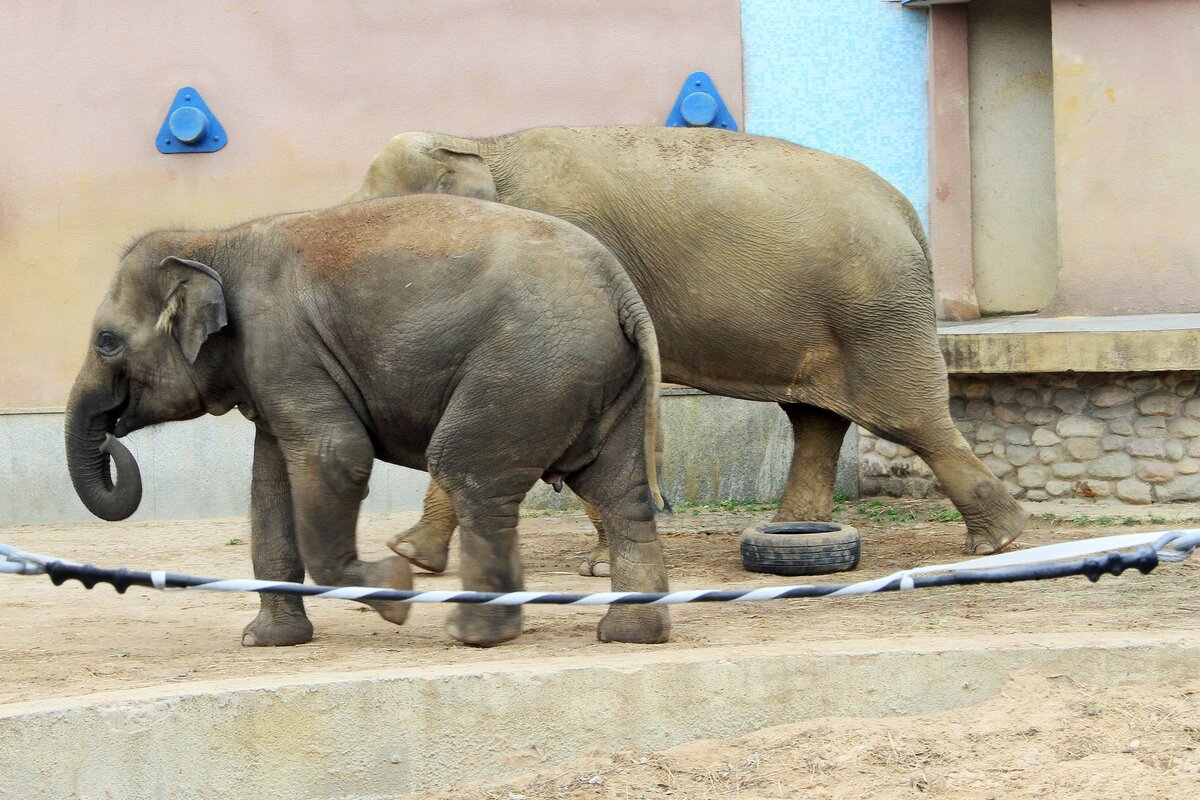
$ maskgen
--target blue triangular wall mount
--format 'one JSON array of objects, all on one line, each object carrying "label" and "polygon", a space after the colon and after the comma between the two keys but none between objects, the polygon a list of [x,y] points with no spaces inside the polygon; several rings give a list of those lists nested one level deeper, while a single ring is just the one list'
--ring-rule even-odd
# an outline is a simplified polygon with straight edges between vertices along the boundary
[{"label": "blue triangular wall mount", "polygon": [[228,143],[224,128],[194,88],[185,86],[178,91],[155,141],[157,148],[163,154],[188,153],[206,153],[218,151]]},{"label": "blue triangular wall mount", "polygon": [[666,126],[683,127],[712,127],[734,131],[738,131],[738,125],[719,94],[711,78],[704,71],[697,71],[688,76],[666,121]]}]

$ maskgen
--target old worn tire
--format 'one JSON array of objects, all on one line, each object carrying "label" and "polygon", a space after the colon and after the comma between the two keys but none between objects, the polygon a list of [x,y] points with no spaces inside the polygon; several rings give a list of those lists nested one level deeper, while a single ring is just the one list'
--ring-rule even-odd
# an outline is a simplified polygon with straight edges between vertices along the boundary
[{"label": "old worn tire", "polygon": [[851,570],[858,565],[860,557],[860,537],[858,531],[850,526],[827,522],[789,522],[764,525],[746,530],[739,541],[744,568],[748,571],[784,575],[816,575]]}]

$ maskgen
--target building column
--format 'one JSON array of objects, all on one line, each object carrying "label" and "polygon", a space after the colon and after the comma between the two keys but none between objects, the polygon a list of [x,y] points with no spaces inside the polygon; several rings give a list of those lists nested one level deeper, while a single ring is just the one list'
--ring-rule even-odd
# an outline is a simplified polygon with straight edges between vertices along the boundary
[{"label": "building column", "polygon": [[972,211],[969,112],[968,33],[968,7],[965,3],[929,6],[928,44],[929,74],[929,137],[930,239],[939,319],[970,320],[981,316],[976,296],[972,254]]}]

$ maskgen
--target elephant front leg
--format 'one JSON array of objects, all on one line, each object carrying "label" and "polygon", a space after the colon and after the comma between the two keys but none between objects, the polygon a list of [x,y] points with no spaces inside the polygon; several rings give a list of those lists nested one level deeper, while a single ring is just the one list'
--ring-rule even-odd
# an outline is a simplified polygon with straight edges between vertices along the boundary
[{"label": "elephant front leg", "polygon": [[[258,580],[296,582],[304,581],[304,569],[296,541],[289,482],[283,457],[274,439],[260,430],[256,435],[251,490],[251,546],[254,574]],[[257,616],[243,631],[242,644],[246,646],[286,646],[306,643],[313,637],[313,626],[307,618],[302,597],[259,593],[260,610]]]},{"label": "elephant front leg", "polygon": [[[356,544],[356,529],[360,504],[365,495],[375,453],[365,434],[357,430],[352,432],[324,433],[318,442],[308,442],[288,449],[287,456],[299,549],[305,568],[316,583],[326,585],[378,587],[405,590],[412,589],[412,572],[408,561],[396,555],[372,562],[359,559]],[[393,624],[403,624],[411,605],[404,601],[362,601]]]},{"label": "elephant front leg", "polygon": [[403,532],[395,535],[387,543],[388,547],[417,566],[434,573],[441,573],[446,569],[450,540],[458,522],[450,497],[431,479],[425,496],[422,517],[415,525]]}]

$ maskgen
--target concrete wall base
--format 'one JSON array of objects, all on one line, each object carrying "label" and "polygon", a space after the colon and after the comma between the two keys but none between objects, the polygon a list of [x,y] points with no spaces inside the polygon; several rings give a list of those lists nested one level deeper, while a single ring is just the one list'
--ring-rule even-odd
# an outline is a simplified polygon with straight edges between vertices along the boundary
[{"label": "concrete wall base", "polygon": [[[712,396],[692,389],[665,389],[661,408],[666,441],[663,487],[673,502],[716,503],[725,500],[770,502],[779,500],[791,457],[792,437],[785,415],[777,405]],[[236,413],[162,425],[136,432],[125,440],[141,465],[144,488],[143,501],[133,520],[216,518],[247,516],[254,433],[253,426]],[[67,474],[63,444],[63,411],[59,409],[0,412],[0,524],[96,521],[75,496]],[[427,474],[376,461],[364,512],[419,511],[428,481]],[[857,497],[857,438],[853,428],[845,440],[836,489]],[[534,508],[580,507],[569,491],[556,496],[546,484],[538,484],[526,504]]]},{"label": "concrete wall base", "polygon": [[[124,440],[138,460],[143,479],[143,500],[132,520],[186,519],[242,517],[248,515],[254,427],[235,411],[221,417],[206,416],[191,421],[161,425],[135,432]],[[0,524],[92,522],[96,521],[75,495],[67,472],[63,440],[63,412],[57,408],[51,410],[0,414]],[[365,512],[420,510],[428,475],[377,461],[372,476],[370,494],[362,506]]]},{"label": "concrete wall base", "polygon": [[825,716],[870,716],[926,714],[975,704],[999,691],[1016,669],[1068,675],[1085,684],[1164,682],[1192,675],[1200,650],[1200,635],[1111,634],[1107,636],[997,637],[984,646],[976,640],[944,641],[927,648],[908,642],[857,642],[788,652],[778,648],[714,649],[634,654],[615,646],[601,658],[557,658],[534,663],[428,667],[377,674],[306,676],[290,681],[255,680],[128,691],[82,698],[0,706],[0,797],[150,800],[208,797],[273,797],[372,800],[485,777],[497,778],[598,752],[666,748],[691,739],[733,737],[765,727]]}]

